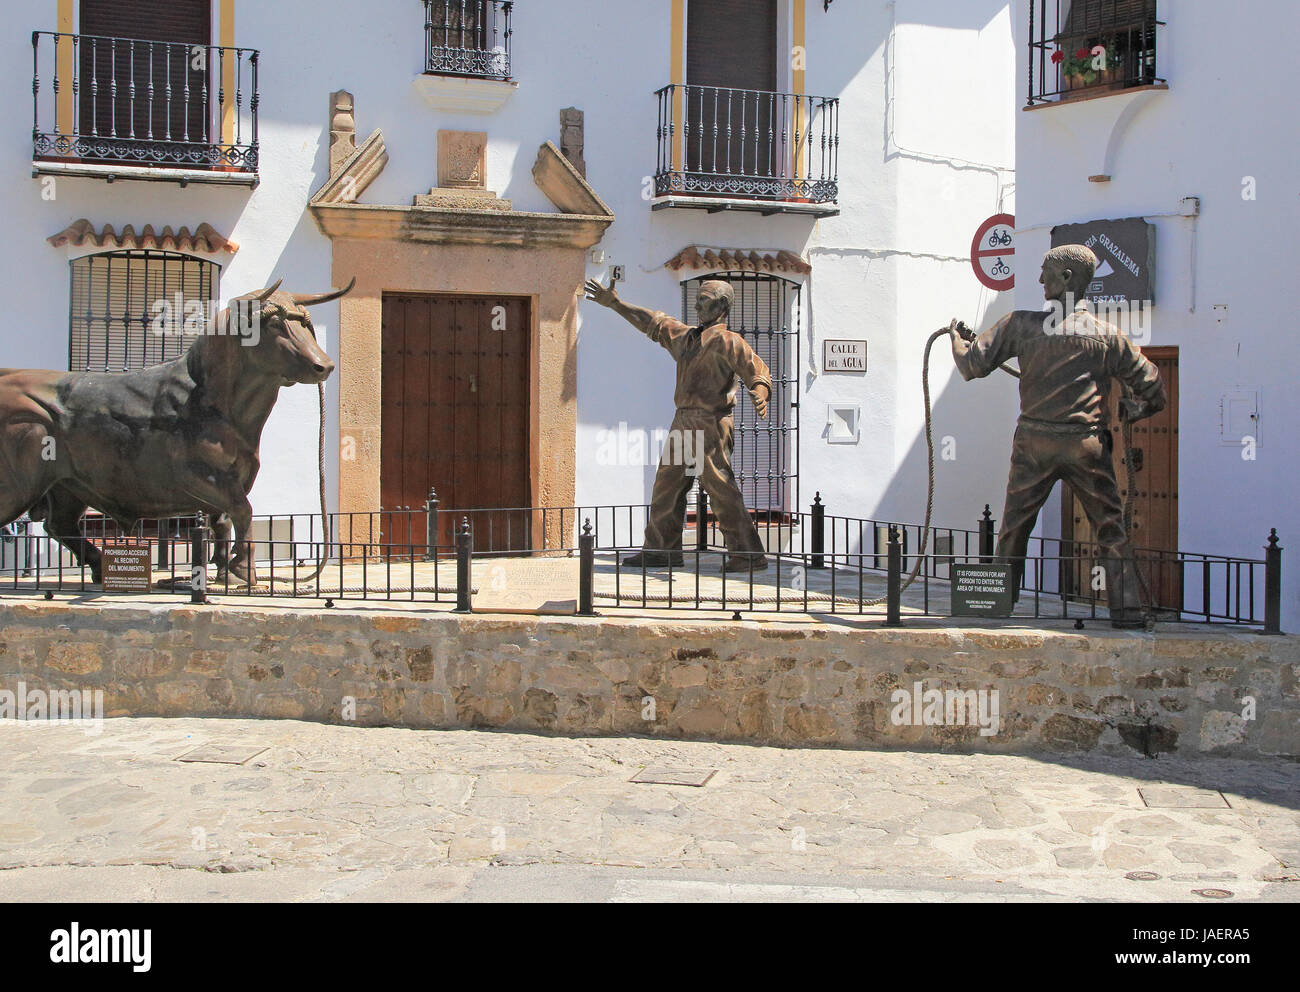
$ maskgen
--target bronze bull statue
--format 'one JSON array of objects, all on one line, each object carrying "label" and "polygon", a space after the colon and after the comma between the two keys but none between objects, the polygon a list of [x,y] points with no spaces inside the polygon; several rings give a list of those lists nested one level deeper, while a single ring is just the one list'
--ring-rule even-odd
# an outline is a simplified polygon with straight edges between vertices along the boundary
[{"label": "bronze bull statue", "polygon": [[233,576],[254,585],[257,581],[250,537],[252,512],[248,496],[258,472],[260,436],[283,385],[323,383],[336,367],[317,342],[306,308],[336,299],[352,290],[355,280],[342,290],[315,296],[279,292],[279,285],[235,299],[179,358],[138,372],[121,374],[0,369],[0,527],[27,512],[89,569],[96,584],[102,581],[100,550],[84,537],[79,521],[91,506],[129,529],[142,519],[192,515],[201,511],[213,516],[218,577]]}]

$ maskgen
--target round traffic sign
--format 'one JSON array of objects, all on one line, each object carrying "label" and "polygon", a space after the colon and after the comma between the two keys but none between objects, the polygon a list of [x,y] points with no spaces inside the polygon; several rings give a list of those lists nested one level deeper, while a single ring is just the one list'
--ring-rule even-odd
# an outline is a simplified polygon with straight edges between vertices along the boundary
[{"label": "round traffic sign", "polygon": [[983,222],[978,229],[972,242],[971,260],[976,276],[983,285],[995,291],[1004,291],[1014,288],[1015,282],[1014,259],[1015,254],[1014,241],[1015,217],[1009,214],[998,214]]}]

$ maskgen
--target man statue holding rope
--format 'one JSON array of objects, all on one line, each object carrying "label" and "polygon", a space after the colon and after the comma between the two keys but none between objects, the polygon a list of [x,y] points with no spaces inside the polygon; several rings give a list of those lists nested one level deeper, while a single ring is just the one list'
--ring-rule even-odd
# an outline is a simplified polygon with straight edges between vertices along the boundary
[{"label": "man statue holding rope", "polygon": [[[694,474],[711,501],[728,550],[726,572],[753,572],[768,568],[763,546],[734,477],[730,461],[733,445],[733,418],[738,376],[749,390],[758,416],[766,420],[771,392],[771,376],[768,367],[740,335],[726,327],[735,293],[729,282],[708,280],[699,289],[696,305],[700,325],[691,327],[661,312],[623,303],[612,288],[591,279],[586,285],[587,298],[614,311],[670,353],[677,363],[675,400],[676,410],[669,436],[678,442],[665,447],[655,479],[642,553],[622,560],[632,567],[682,566],[682,537],[686,505]],[[681,456],[687,437],[700,439],[691,472]]]},{"label": "man statue holding rope", "polygon": [[1143,620],[1137,571],[1133,561],[1125,512],[1115,478],[1108,402],[1112,379],[1118,379],[1127,390],[1120,402],[1120,416],[1126,426],[1160,412],[1168,402],[1159,371],[1120,329],[1094,316],[1083,299],[1099,261],[1086,245],[1056,247],[1045,255],[1040,278],[1051,312],[1015,311],[978,336],[956,320],[949,327],[954,361],[965,380],[987,376],[1011,358],[1019,358],[1021,412],[1014,438],[1009,479],[997,550],[998,557],[1013,564],[1013,588],[1018,593],[1023,579],[1028,543],[1040,510],[1058,479],[1068,482],[1077,494],[1100,546],[1112,626],[1123,628],[1141,627]]}]

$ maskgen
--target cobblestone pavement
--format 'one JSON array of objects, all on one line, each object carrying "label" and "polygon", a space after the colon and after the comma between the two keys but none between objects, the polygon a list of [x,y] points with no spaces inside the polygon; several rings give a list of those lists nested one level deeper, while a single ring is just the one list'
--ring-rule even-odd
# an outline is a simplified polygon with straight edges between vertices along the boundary
[{"label": "cobblestone pavement", "polygon": [[[80,727],[0,723],[0,900],[264,900],[570,898],[621,900],[1200,900],[1194,889],[1226,889],[1238,900],[1296,900],[1300,895],[1300,763],[1079,758],[1071,761],[1016,757],[774,748],[640,739],[568,739],[493,732],[353,728],[286,721],[122,719],[105,721],[97,736]],[[266,748],[242,765],[177,762],[201,744]],[[629,782],[646,769],[715,770],[703,788]],[[1155,874],[1151,881],[1126,878],[1133,871]]]}]

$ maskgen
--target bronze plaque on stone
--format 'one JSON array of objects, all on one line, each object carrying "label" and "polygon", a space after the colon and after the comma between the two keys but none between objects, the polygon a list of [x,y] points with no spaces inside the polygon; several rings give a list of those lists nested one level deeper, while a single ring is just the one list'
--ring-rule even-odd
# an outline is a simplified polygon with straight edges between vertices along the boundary
[{"label": "bronze plaque on stone", "polygon": [[472,603],[474,612],[493,613],[515,613],[545,615],[572,615],[576,613],[579,584],[579,561],[575,558],[510,559],[493,562],[491,558],[475,562],[474,569],[475,594]]},{"label": "bronze plaque on stone", "polygon": [[150,544],[105,544],[102,548],[102,587],[105,592],[150,592],[152,588],[152,556]]}]

